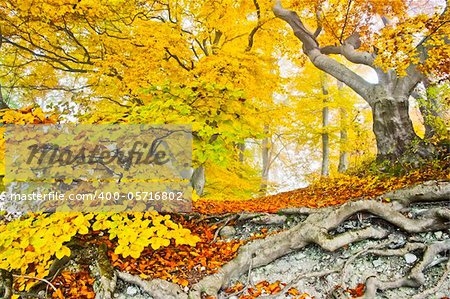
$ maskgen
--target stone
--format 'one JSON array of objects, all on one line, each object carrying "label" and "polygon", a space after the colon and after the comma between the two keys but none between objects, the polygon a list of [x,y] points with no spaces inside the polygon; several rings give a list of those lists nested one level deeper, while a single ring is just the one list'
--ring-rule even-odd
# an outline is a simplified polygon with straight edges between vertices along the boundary
[{"label": "stone", "polygon": [[220,231],[219,235],[222,237],[228,238],[232,237],[236,235],[236,229],[232,226],[224,226]]},{"label": "stone", "polygon": [[138,292],[137,288],[133,286],[128,286],[126,290],[126,294],[130,296],[133,296],[137,294]]},{"label": "stone", "polygon": [[441,239],[443,235],[443,232],[442,231],[438,231],[434,233],[434,234],[437,239]]},{"label": "stone", "polygon": [[406,253],[404,257],[406,262],[406,263],[410,264],[414,263],[417,259],[417,258],[414,254],[408,253],[407,254]]},{"label": "stone", "polygon": [[373,266],[377,268],[381,266],[383,263],[380,259],[377,259],[372,262]]}]

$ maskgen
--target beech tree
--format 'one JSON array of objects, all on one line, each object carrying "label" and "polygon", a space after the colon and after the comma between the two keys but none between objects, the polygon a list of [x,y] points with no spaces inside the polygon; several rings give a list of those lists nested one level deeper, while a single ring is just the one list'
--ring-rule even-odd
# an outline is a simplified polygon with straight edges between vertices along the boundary
[{"label": "beech tree", "polygon": [[[297,12],[283,7],[281,1],[276,1],[273,10],[276,17],[285,21],[292,29],[296,38],[302,42],[302,51],[317,68],[331,75],[351,88],[371,106],[373,117],[373,130],[376,137],[378,154],[376,159],[394,161],[405,158],[410,161],[420,158],[428,159],[435,153],[432,145],[419,138],[415,132],[408,112],[410,96],[419,82],[428,77],[443,78],[448,74],[448,62],[449,44],[448,39],[449,25],[448,1],[441,5],[441,11],[430,15],[422,14],[413,16],[408,13],[404,1],[313,1],[309,4],[304,1],[296,1],[293,5],[294,9],[306,11],[309,18],[314,15],[317,29],[313,31],[308,28],[311,23],[304,22]],[[347,66],[337,60],[333,55],[341,56],[351,63],[366,66],[374,70],[378,78],[378,83],[371,83]],[[375,17],[381,19],[385,26],[378,35],[373,29]],[[398,21],[390,21],[391,18]]]}]

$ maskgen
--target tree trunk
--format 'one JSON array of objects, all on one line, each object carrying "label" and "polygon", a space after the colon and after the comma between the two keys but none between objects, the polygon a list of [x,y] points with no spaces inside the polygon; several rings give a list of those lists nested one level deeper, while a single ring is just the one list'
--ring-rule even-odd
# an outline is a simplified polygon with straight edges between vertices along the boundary
[{"label": "tree trunk", "polygon": [[0,109],[5,109],[9,108],[5,101],[3,97],[2,92],[1,83],[0,85]]},{"label": "tree trunk", "polygon": [[245,143],[246,142],[237,144],[237,148],[239,152],[239,162],[242,163],[244,162],[244,154],[246,146]]},{"label": "tree trunk", "polygon": [[346,149],[346,145],[348,141],[348,134],[346,124],[346,119],[348,116],[347,112],[345,108],[341,108],[339,109],[340,115],[340,123],[341,127],[340,132],[340,150],[339,159],[338,172],[340,173],[344,173],[348,168],[348,153]]},{"label": "tree trunk", "polygon": [[194,171],[191,178],[191,184],[194,190],[196,191],[197,195],[201,196],[203,193],[204,188],[206,180],[205,175],[205,170],[204,166],[199,166],[198,168],[194,169]]},{"label": "tree trunk", "polygon": [[[340,150],[339,157],[338,172],[340,173],[344,173],[348,168],[348,153],[346,148],[348,140],[347,123],[348,114],[346,109],[341,107],[340,109],[339,107],[340,127]],[[338,89],[339,97],[341,97],[342,87],[343,89],[343,84],[341,81],[337,80],[337,85]]]},{"label": "tree trunk", "polygon": [[[270,159],[270,144],[269,137],[265,137],[262,141],[262,172],[261,179],[260,191],[265,194],[267,190],[269,177]],[[268,131],[268,127],[266,126],[265,126],[264,131],[267,135]]]},{"label": "tree trunk", "polygon": [[323,101],[322,116],[322,144],[322,160],[321,175],[325,177],[329,177],[329,154],[330,150],[329,143],[329,133],[327,132],[329,124],[329,108],[327,105],[328,100],[327,95],[328,97],[328,91],[327,86],[325,81],[327,76],[323,75],[321,81],[322,89],[322,93],[325,97]]},{"label": "tree trunk", "polygon": [[397,99],[388,97],[382,98],[372,104],[373,128],[376,138],[378,152],[377,157],[378,162],[387,160],[391,162],[397,162],[400,160],[404,162],[418,162],[416,158],[429,158],[433,153],[433,148],[422,141],[415,133],[412,122],[409,115],[409,104],[406,98]]}]

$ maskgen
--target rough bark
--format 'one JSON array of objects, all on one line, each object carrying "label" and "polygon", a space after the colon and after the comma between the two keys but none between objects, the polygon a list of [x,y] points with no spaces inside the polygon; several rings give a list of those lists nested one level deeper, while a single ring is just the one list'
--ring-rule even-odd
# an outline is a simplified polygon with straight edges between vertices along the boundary
[{"label": "rough bark", "polygon": [[414,142],[421,143],[422,147],[419,145],[416,147],[420,150],[417,153],[419,157],[426,158],[430,154],[424,144],[419,141],[419,137],[414,133],[413,125],[408,112],[408,99],[381,98],[380,100],[372,104],[373,126],[373,130],[376,137],[378,152],[378,159],[383,160],[396,161],[406,153],[410,152],[412,155],[413,145]]}]

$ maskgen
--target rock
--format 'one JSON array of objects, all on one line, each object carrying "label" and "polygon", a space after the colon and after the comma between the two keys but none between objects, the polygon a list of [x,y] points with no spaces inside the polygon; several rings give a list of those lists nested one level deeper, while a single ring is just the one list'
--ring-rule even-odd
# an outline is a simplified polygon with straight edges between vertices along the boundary
[{"label": "rock", "polygon": [[236,229],[232,226],[224,226],[220,231],[219,235],[222,237],[228,238],[232,237],[236,235]]},{"label": "rock", "polygon": [[383,263],[380,259],[377,259],[372,262],[373,266],[377,268],[381,266]]},{"label": "rock", "polygon": [[137,288],[133,286],[128,286],[126,290],[126,294],[130,296],[133,296],[137,294],[138,292]]},{"label": "rock", "polygon": [[414,263],[417,259],[417,258],[414,254],[408,253],[407,254],[406,253],[404,257],[406,262],[406,263],[410,264]]},{"label": "rock", "polygon": [[434,234],[437,239],[441,239],[443,235],[443,232],[442,231],[438,231],[434,233]]}]

